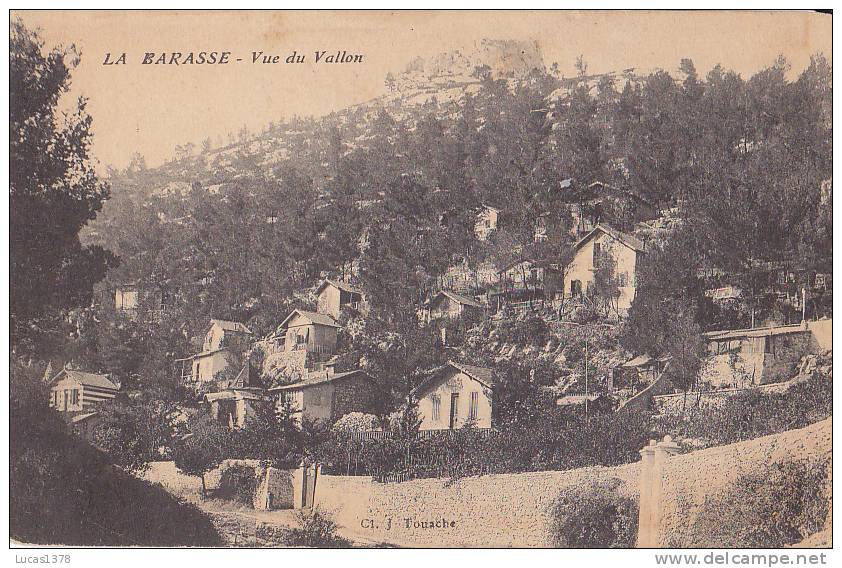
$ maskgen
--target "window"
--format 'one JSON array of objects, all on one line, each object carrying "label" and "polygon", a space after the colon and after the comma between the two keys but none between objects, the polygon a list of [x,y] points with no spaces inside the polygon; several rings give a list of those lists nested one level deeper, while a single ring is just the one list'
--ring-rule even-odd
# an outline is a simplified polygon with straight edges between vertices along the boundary
[{"label": "window", "polygon": [[479,392],[472,392],[471,394],[469,412],[469,420],[476,420],[478,412],[478,402]]},{"label": "window", "polygon": [[623,287],[628,286],[628,282],[629,280],[628,276],[628,272],[622,272],[618,274],[619,286]]},{"label": "window", "polygon": [[599,264],[600,260],[601,252],[601,243],[594,243],[593,248],[593,263],[595,266]]},{"label": "window", "polygon": [[570,291],[572,296],[581,296],[582,292],[582,286],[580,280],[571,280],[571,289]]},{"label": "window", "polygon": [[58,408],[59,403],[58,402],[58,391],[56,390],[57,391],[53,391],[53,407]]},{"label": "window", "polygon": [[431,395],[432,409],[432,421],[437,422],[440,420],[440,414],[441,400],[439,395]]},{"label": "window", "polygon": [[75,407],[79,402],[79,390],[75,388],[72,392],[72,403]]}]

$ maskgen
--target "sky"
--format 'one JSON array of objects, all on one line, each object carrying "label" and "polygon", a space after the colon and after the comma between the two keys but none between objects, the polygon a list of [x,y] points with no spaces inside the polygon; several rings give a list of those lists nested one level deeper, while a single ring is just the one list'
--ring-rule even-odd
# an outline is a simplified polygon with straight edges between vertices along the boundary
[{"label": "sky", "polygon": [[[70,99],[85,95],[93,122],[92,156],[103,166],[126,167],[133,152],[141,152],[152,167],[170,158],[176,145],[224,137],[245,125],[257,132],[271,121],[298,116],[320,116],[385,94],[384,77],[388,72],[399,73],[411,59],[457,49],[468,50],[483,38],[537,40],[547,66],[557,62],[563,75],[574,76],[576,57],[583,55],[589,74],[635,68],[676,70],[682,58],[690,57],[702,75],[718,63],[747,77],[772,63],[780,53],[791,62],[793,78],[809,64],[810,55],[821,52],[831,59],[831,16],[806,12],[605,12],[601,11],[509,12],[382,12],[154,11],[14,11],[28,27],[37,27],[47,46],[75,44],[83,58],[73,73]],[[229,51],[243,62],[202,66],[140,65],[144,53]],[[314,64],[314,51],[342,51],[364,55],[362,64]],[[281,56],[281,62],[294,51],[307,56],[305,64],[251,64],[254,51]],[[126,52],[127,65],[102,65],[108,52],[113,60]]]}]

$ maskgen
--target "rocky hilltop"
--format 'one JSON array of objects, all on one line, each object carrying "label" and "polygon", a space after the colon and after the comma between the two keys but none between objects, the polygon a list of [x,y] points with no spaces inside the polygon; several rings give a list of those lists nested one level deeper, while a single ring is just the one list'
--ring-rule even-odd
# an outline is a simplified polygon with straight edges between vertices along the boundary
[{"label": "rocky hilltop", "polygon": [[417,57],[408,64],[401,78],[428,79],[448,76],[455,77],[470,77],[477,67],[487,66],[495,77],[518,78],[524,76],[534,69],[545,70],[542,53],[536,41],[530,41],[483,39],[466,52],[459,50],[440,53],[428,59]]}]

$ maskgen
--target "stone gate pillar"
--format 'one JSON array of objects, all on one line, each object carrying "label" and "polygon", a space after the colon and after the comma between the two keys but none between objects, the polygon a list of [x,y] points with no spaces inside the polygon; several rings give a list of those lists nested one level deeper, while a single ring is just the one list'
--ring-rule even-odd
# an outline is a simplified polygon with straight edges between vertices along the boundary
[{"label": "stone gate pillar", "polygon": [[651,439],[648,445],[640,450],[641,458],[640,480],[639,487],[640,491],[639,504],[638,534],[637,547],[644,548],[651,546],[651,526],[652,472],[654,460],[656,441]]},{"label": "stone gate pillar", "polygon": [[662,501],[665,463],[667,459],[679,452],[679,447],[670,436],[666,436],[660,443],[650,440],[649,445],[640,451],[641,457],[639,517],[637,548],[653,548],[661,545],[661,523],[663,511],[663,505]]}]

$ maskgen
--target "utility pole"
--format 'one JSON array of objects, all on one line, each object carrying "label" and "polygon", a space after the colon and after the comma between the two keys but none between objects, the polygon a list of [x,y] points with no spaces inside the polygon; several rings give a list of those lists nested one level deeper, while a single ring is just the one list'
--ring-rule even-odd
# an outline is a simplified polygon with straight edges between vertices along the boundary
[{"label": "utility pole", "polygon": [[588,420],[588,402],[589,389],[588,370],[588,354],[589,350],[588,345],[588,337],[586,334],[585,341],[585,358],[584,362],[585,366],[584,368],[585,382],[585,409],[586,423]]},{"label": "utility pole", "polygon": [[802,309],[802,322],[806,322],[806,288],[802,287],[801,293],[802,299],[801,297]]}]

